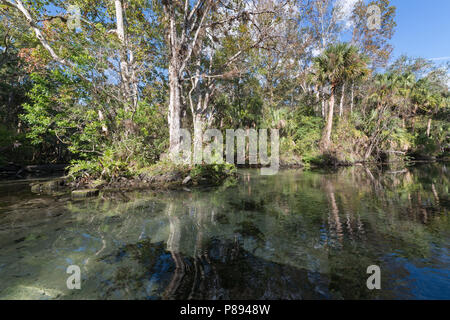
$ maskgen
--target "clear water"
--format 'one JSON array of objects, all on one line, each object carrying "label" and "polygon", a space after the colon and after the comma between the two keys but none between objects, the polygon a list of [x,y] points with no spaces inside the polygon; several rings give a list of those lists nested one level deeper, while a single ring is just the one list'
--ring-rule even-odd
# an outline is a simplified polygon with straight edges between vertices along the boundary
[{"label": "clear water", "polygon": [[[357,167],[345,169],[332,173],[288,170],[271,177],[260,176],[257,170],[241,171],[241,178],[236,186],[164,193],[138,192],[111,195],[106,193],[97,199],[73,201],[66,195],[53,196],[31,195],[28,181],[0,182],[0,299],[450,299],[450,269],[449,168],[442,163],[395,170]],[[68,290],[66,283],[69,274],[65,271],[70,264],[81,267],[81,290]],[[369,265],[378,265],[381,269],[381,290],[369,290],[366,285]]]}]

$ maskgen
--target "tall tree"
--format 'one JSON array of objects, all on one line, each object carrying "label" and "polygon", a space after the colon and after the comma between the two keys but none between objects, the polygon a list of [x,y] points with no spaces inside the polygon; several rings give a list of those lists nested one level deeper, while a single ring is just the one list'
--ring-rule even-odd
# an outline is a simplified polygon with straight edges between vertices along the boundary
[{"label": "tall tree", "polygon": [[[251,1],[226,1],[198,0],[194,2],[188,0],[182,1],[172,1],[162,0],[162,4],[164,20],[167,26],[167,40],[169,55],[168,61],[169,87],[169,110],[168,117],[170,136],[170,154],[177,154],[180,142],[181,114],[188,102],[191,107],[197,132],[201,131],[204,113],[208,107],[216,87],[216,80],[229,77],[234,73],[232,66],[244,53],[258,45],[267,34],[264,30],[273,22],[272,18],[264,25],[257,22],[255,17],[270,14],[274,14],[276,7],[282,7],[284,2],[275,5],[257,6]],[[184,92],[184,83],[186,79],[191,87]],[[195,93],[196,103],[192,98]],[[248,24],[254,25],[253,30]]]},{"label": "tall tree", "polygon": [[357,48],[344,43],[340,43],[329,47],[328,47],[323,54],[314,60],[314,67],[317,77],[322,80],[322,85],[329,86],[330,88],[330,94],[327,120],[323,135],[322,146],[325,150],[329,149],[331,142],[331,137],[333,122],[335,100],[336,90],[338,86],[343,84],[345,80],[349,78],[353,74],[357,74],[361,72],[355,70],[362,70],[366,68],[366,63],[364,58],[359,53]]},{"label": "tall tree", "polygon": [[392,38],[394,34],[396,25],[395,19],[396,7],[391,5],[389,0],[374,0],[366,2],[359,0],[354,7],[351,19],[353,27],[352,36],[352,44],[356,46],[371,59],[373,67],[382,67],[386,65],[392,52],[393,48],[389,42]]}]

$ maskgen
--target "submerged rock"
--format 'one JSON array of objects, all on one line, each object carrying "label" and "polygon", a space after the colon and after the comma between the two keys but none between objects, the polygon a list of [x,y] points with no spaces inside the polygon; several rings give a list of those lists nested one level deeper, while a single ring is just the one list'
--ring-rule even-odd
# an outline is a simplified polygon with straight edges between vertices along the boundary
[{"label": "submerged rock", "polygon": [[99,190],[97,189],[86,189],[84,190],[76,190],[72,191],[72,198],[75,199],[82,199],[90,197],[95,197],[99,195]]},{"label": "submerged rock", "polygon": [[39,183],[34,183],[30,185],[31,187],[31,191],[32,193],[41,194],[51,194],[59,190],[63,187],[65,186],[65,181],[62,179],[57,179],[59,180],[55,180]]}]

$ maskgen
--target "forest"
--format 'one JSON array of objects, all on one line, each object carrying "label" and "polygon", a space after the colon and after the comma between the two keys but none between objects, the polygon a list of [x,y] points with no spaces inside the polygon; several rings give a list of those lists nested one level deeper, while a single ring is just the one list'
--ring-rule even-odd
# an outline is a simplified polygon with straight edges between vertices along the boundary
[{"label": "forest", "polygon": [[[208,128],[225,129],[278,129],[280,134],[281,166],[319,167],[396,161],[449,159],[449,66],[419,57],[400,56],[394,59],[391,40],[396,30],[396,8],[387,0],[353,1],[353,6],[342,0],[74,0],[70,2],[55,0],[0,0],[0,167],[51,164],[64,164],[73,179],[98,179],[109,181],[167,170],[175,166],[167,155],[177,151],[180,141],[180,129],[186,129],[193,133],[195,146],[203,143],[196,134]],[[219,175],[223,168],[197,165],[187,168],[193,171]],[[219,155],[217,163],[223,162]]]}]

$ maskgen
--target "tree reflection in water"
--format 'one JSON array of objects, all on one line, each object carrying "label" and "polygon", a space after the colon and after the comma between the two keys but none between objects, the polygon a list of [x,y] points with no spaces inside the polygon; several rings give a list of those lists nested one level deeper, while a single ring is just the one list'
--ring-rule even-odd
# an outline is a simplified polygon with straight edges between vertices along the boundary
[{"label": "tree reflection in water", "polygon": [[[242,248],[241,233],[229,234],[226,240],[210,237],[210,226],[215,224],[211,208],[206,205],[204,201],[193,201],[188,208],[190,223],[186,223],[191,228],[183,228],[181,219],[177,214],[177,206],[172,203],[168,203],[166,212],[168,216],[170,227],[170,232],[167,244],[167,249],[171,254],[174,265],[174,269],[170,280],[162,295],[162,299],[300,299],[305,297],[312,298],[322,298],[321,294],[314,293],[314,288],[307,278],[307,271],[290,267],[268,261],[255,256]],[[194,245],[190,251],[192,255],[182,252],[182,240],[189,241],[195,238]],[[306,296],[303,289],[308,289]],[[190,236],[185,234],[189,232]]]}]

